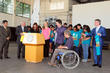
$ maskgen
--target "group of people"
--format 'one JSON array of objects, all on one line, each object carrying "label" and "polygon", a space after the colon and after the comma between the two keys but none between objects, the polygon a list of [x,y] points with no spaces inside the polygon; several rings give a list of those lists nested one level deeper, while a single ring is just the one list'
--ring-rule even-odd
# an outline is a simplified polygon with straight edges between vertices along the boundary
[{"label": "group of people", "polygon": [[[51,60],[47,63],[50,65],[55,66],[55,59],[58,53],[60,52],[64,52],[68,50],[72,50],[76,51],[76,52],[80,57],[83,63],[84,62],[88,62],[91,58],[91,47],[93,48],[94,63],[93,66],[98,66],[100,69],[102,66],[102,54],[103,40],[102,38],[106,36],[106,32],[105,28],[101,26],[101,20],[99,19],[95,19],[95,28],[91,30],[90,29],[89,25],[83,25],[83,28],[81,24],[78,24],[73,27],[72,24],[70,24],[64,23],[62,26],[62,20],[58,19],[56,21],[56,26],[52,25],[50,25],[49,27],[48,22],[44,22],[42,29],[37,23],[34,23],[32,29],[30,26],[26,26],[25,22],[22,22],[21,25],[16,28],[17,41],[18,47],[17,58],[20,59],[22,53],[22,58],[26,57],[25,56],[25,47],[21,41],[20,40],[21,36],[25,35],[23,33],[23,32],[32,33],[38,33],[43,34],[45,39],[44,52],[44,57],[49,57],[49,53],[51,53]],[[11,58],[9,57],[8,57],[8,53],[9,41],[11,34],[9,29],[7,28],[8,22],[9,21],[5,20],[3,22],[3,26],[0,26],[0,59],[3,59],[2,54],[3,56],[3,47],[4,49],[4,57],[6,58]],[[91,46],[91,41],[92,41],[92,45]]]},{"label": "group of people", "polygon": [[[51,30],[51,32],[53,32],[52,36],[50,33],[50,38],[51,36],[50,41],[54,34],[54,39],[53,43],[54,41],[53,47],[55,44],[55,48],[53,49],[53,53],[51,59],[48,63],[50,65],[56,66],[54,65],[56,65],[55,61],[56,57],[57,56],[59,52],[64,52],[68,50],[72,50],[76,51],[76,52],[80,57],[82,61],[83,62],[87,62],[91,60],[91,48],[93,48],[94,63],[93,66],[98,66],[100,69],[102,66],[102,53],[103,41],[103,37],[106,37],[106,32],[105,28],[101,26],[101,20],[99,19],[95,19],[94,25],[95,23],[95,28],[91,30],[90,29],[89,25],[83,25],[83,26],[82,28],[81,24],[78,24],[73,27],[72,24],[69,24],[68,28],[66,23],[63,24],[65,25],[62,25],[62,21],[59,19],[57,20],[56,21],[57,28],[55,30]],[[50,53],[52,49],[51,48],[50,46]]]},{"label": "group of people", "polygon": [[17,53],[17,57],[19,60],[22,56],[23,59],[25,56],[25,47],[21,40],[21,36],[25,35],[23,34],[24,32],[29,33],[41,33],[41,27],[37,25],[39,24],[35,23],[34,22],[32,29],[31,26],[26,26],[26,23],[24,22],[22,22],[21,25],[17,26],[16,30],[17,40],[18,48]]}]

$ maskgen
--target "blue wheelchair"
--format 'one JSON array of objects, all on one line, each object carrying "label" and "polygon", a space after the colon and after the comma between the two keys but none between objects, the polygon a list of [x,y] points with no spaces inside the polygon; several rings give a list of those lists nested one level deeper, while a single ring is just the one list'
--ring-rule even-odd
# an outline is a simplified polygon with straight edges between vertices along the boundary
[{"label": "blue wheelchair", "polygon": [[80,57],[79,56],[75,51],[71,50],[68,50],[62,53],[62,51],[61,53],[60,51],[56,57],[57,65],[63,65],[64,68],[69,69],[73,69],[77,67],[79,65],[80,61]]}]

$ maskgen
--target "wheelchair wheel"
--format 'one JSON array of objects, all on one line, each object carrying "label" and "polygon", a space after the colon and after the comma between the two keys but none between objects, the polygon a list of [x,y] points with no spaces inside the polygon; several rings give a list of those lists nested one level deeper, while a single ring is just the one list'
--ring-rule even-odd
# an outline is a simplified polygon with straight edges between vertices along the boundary
[{"label": "wheelchair wheel", "polygon": [[79,64],[80,60],[79,55],[74,51],[67,51],[66,53],[65,51],[61,58],[62,65],[66,68],[68,69],[72,69],[76,68]]}]

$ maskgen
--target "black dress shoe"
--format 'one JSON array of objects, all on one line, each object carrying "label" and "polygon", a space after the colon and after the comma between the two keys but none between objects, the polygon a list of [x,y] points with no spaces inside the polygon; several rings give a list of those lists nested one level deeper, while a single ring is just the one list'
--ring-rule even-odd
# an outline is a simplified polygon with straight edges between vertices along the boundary
[{"label": "black dress shoe", "polygon": [[1,61],[3,58],[4,57],[0,57]]},{"label": "black dress shoe", "polygon": [[98,66],[98,64],[94,64],[92,65],[93,67]]},{"label": "black dress shoe", "polygon": [[99,65],[97,66],[100,68],[103,66]]},{"label": "black dress shoe", "polygon": [[4,58],[9,59],[11,58],[7,56],[7,57]]},{"label": "black dress shoe", "polygon": [[25,58],[25,56],[22,56],[22,58]]},{"label": "black dress shoe", "polygon": [[20,59],[20,56],[16,57],[19,59]]}]

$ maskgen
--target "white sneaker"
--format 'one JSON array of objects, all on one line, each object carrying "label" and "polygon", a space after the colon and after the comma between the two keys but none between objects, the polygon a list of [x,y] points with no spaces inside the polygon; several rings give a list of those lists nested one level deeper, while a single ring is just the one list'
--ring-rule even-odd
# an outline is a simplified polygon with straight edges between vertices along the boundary
[{"label": "white sneaker", "polygon": [[83,59],[82,62],[87,62],[87,60],[85,59]]}]

